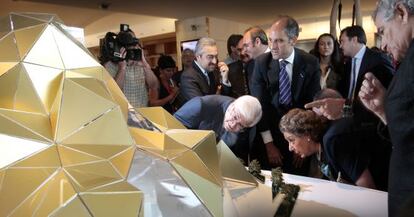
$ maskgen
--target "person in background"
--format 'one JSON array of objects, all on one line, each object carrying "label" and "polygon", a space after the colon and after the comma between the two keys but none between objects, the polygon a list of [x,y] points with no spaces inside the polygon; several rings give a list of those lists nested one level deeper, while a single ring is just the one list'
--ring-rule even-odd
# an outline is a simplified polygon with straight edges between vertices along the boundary
[{"label": "person in background", "polygon": [[377,4],[373,17],[379,33],[382,38],[381,48],[391,54],[400,64],[398,69],[388,89],[385,88],[373,73],[367,73],[364,80],[360,91],[358,95],[364,106],[381,119],[383,126],[386,130],[383,134],[387,135],[388,132],[393,148],[391,156],[389,178],[388,195],[389,217],[403,215],[412,216],[412,212],[407,215],[408,209],[401,210],[401,207],[409,202],[410,196],[414,195],[414,95],[412,92],[414,88],[414,0],[380,0]]},{"label": "person in background", "polygon": [[[138,40],[132,30],[128,29],[128,31],[120,31],[117,37],[122,39],[123,45],[120,52],[123,59],[118,62],[109,61],[103,64],[114,79],[130,103],[134,108],[141,107],[147,107],[149,103],[149,95],[157,95],[159,84],[157,79],[146,59]],[[142,58],[138,60],[128,59],[127,61],[125,58],[128,50],[140,49],[142,53]]]},{"label": "person in background", "polygon": [[328,88],[337,89],[337,83],[344,68],[341,58],[339,49],[339,45],[335,39],[332,35],[328,33],[323,33],[325,34],[320,35],[317,40],[314,46],[313,53],[319,60],[320,67],[321,71],[321,77],[320,82],[321,88]]},{"label": "person in background", "polygon": [[238,50],[237,47],[238,42],[243,38],[243,36],[238,34],[234,34],[230,35],[227,41],[227,46],[228,56],[224,61],[224,63],[228,65],[239,60],[240,60],[240,52],[242,52]]},{"label": "person in background", "polygon": [[185,70],[181,77],[180,95],[183,97],[184,102],[186,102],[194,97],[220,93],[224,95],[231,95],[231,85],[228,79],[228,66],[223,62],[218,62],[218,52],[216,42],[213,38],[203,37],[197,43],[195,50],[196,59],[192,62],[192,67]]},{"label": "person in background", "polygon": [[158,59],[158,69],[159,73],[158,78],[160,83],[160,87],[157,95],[149,95],[149,102],[150,106],[162,106],[166,110],[172,114],[175,112],[175,106],[174,102],[179,92],[179,89],[176,84],[173,80],[172,77],[176,69],[176,64],[174,60],[171,56],[163,55]]},{"label": "person in background", "polygon": [[182,70],[180,71],[176,71],[173,76],[173,79],[180,88],[181,82],[181,76],[183,72],[184,71],[192,67],[192,64],[195,58],[194,51],[188,48],[185,48],[181,53]]}]

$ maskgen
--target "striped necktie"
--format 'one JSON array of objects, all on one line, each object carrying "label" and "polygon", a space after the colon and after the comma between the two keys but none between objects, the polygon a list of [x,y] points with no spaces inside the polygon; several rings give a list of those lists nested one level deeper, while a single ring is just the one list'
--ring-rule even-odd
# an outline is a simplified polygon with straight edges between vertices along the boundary
[{"label": "striped necktie", "polygon": [[279,74],[279,103],[283,105],[287,106],[291,105],[291,87],[287,71],[286,70],[286,65],[289,63],[285,60],[283,60],[279,62],[280,69]]}]

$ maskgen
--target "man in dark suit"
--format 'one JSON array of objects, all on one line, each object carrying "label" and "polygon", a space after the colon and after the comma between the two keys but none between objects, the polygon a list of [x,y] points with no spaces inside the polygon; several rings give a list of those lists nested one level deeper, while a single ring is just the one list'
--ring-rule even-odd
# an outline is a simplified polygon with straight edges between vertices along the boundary
[{"label": "man in dark suit", "polygon": [[390,59],[385,54],[374,51],[366,47],[366,35],[362,27],[358,26],[349,26],[341,31],[340,40],[342,50],[345,57],[349,57],[345,64],[345,73],[340,81],[338,81],[338,90],[345,99],[346,97],[352,108],[352,113],[357,124],[364,128],[371,127],[376,128],[379,119],[373,114],[363,107],[360,101],[355,98],[361,87],[364,76],[367,72],[373,72],[376,77],[380,80],[383,85],[387,88],[394,74],[394,70]]},{"label": "man in dark suit", "polygon": [[[291,108],[302,108],[306,103],[311,102],[314,96],[320,89],[320,69],[317,59],[313,56],[299,49],[294,48],[299,32],[299,27],[296,21],[292,18],[287,16],[282,16],[271,26],[269,38],[271,51],[256,58],[252,81],[251,94],[258,98],[262,105],[263,111],[263,116],[258,128],[262,136],[265,147],[257,147],[259,150],[258,157],[265,168],[283,165],[285,172],[295,172],[297,168],[302,167],[302,162],[300,156],[294,156],[289,152],[287,143],[284,139],[278,127],[277,127],[282,116]],[[299,173],[306,174],[306,168],[302,168]]]},{"label": "man in dark suit", "polygon": [[379,117],[388,129],[389,134],[393,147],[390,163],[388,197],[389,216],[412,216],[412,212],[407,214],[407,209],[403,210],[402,206],[409,201],[410,197],[414,194],[414,95],[412,92],[414,88],[414,21],[414,2],[407,0],[389,0],[391,1],[380,0],[374,13],[375,24],[382,35],[382,48],[391,54],[395,59],[401,63],[387,91],[378,79],[371,73],[367,73],[359,94],[360,99],[365,106]]},{"label": "man in dark suit", "polygon": [[240,59],[228,65],[229,70],[228,74],[228,78],[232,86],[232,92],[230,96],[236,98],[240,97],[238,96],[246,95],[250,94],[248,82],[250,77],[249,78],[246,65],[250,58],[243,53],[243,35],[239,40],[236,46],[236,50],[238,51],[239,58]]},{"label": "man in dark suit", "polygon": [[247,157],[250,145],[251,144],[255,134],[255,128],[251,128],[260,120],[262,113],[261,105],[257,99],[251,96],[246,95],[235,99],[230,97],[218,95],[208,95],[210,96],[197,97],[193,98],[180,108],[174,115],[182,124],[191,129],[212,130],[215,132],[217,141],[222,140],[228,145],[235,154],[237,156],[247,162]]},{"label": "man in dark suit", "polygon": [[[222,62],[218,63],[218,54],[215,40],[210,38],[205,37],[198,40],[195,50],[195,59],[191,68],[185,70],[181,76],[180,94],[185,102],[197,96],[201,96],[213,94],[216,94],[220,83],[222,84],[220,92],[224,95],[229,95],[231,90],[231,85],[228,80],[228,66]],[[219,72],[216,71],[218,67]]]}]

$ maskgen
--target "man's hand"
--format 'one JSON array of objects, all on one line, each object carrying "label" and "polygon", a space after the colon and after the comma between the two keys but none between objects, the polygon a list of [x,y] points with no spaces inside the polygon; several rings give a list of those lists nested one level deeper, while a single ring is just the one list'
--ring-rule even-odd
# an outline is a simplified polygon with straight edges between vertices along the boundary
[{"label": "man's hand", "polygon": [[269,164],[272,166],[281,166],[283,165],[282,161],[283,157],[280,152],[278,148],[275,146],[274,146],[273,142],[270,142],[265,144],[267,152]]},{"label": "man's hand", "polygon": [[365,75],[365,79],[362,84],[361,88],[358,95],[361,101],[365,107],[373,112],[386,124],[386,120],[384,106],[384,102],[386,90],[378,79],[371,73],[366,73]]},{"label": "man's hand", "polygon": [[219,62],[218,65],[219,70],[221,75],[221,80],[223,84],[227,84],[229,83],[228,79],[228,75],[229,69],[227,65],[223,62]]},{"label": "man's hand", "polygon": [[305,106],[306,110],[311,108],[317,113],[324,116],[330,120],[334,120],[338,119],[342,117],[342,111],[345,101],[345,99],[341,98],[327,98],[325,99],[317,100],[307,104]]}]

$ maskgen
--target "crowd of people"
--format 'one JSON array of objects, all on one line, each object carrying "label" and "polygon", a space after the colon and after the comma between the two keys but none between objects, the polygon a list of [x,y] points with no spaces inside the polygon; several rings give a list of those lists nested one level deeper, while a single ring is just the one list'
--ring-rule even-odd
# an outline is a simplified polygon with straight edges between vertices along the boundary
[{"label": "crowd of people", "polygon": [[[194,51],[189,49],[182,51],[183,71],[177,71],[176,62],[169,56],[160,56],[157,69],[151,69],[143,56],[141,60],[107,61],[105,66],[123,91],[133,107],[162,106],[190,129],[214,130],[217,140],[223,140],[241,160],[247,163],[253,159],[258,159],[263,168],[268,169],[281,166],[285,172],[343,182],[364,187],[389,191],[389,216],[396,216],[402,207],[414,194],[414,96],[410,91],[414,89],[414,0],[379,0],[373,15],[374,22],[382,39],[381,50],[367,47],[367,38],[358,18],[355,25],[344,27],[337,37],[336,27],[318,37],[313,49],[309,53],[295,47],[299,36],[299,26],[296,20],[289,16],[279,16],[267,32],[257,26],[249,28],[242,34],[234,34],[229,37],[227,45],[228,57],[222,63],[218,59],[218,49],[214,39],[206,37],[200,38]],[[339,0],[334,0],[333,8],[337,7]],[[338,13],[333,10],[331,20]],[[130,46],[141,46],[137,43]]]}]

